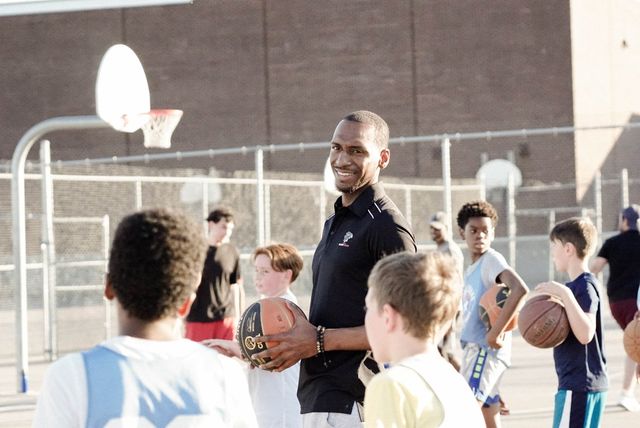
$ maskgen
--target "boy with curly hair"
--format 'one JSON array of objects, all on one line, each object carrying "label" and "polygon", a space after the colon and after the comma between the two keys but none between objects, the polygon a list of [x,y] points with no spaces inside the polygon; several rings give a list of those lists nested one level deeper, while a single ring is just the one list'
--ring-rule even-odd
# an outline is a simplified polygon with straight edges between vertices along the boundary
[{"label": "boy with curly hair", "polygon": [[39,397],[33,427],[160,426],[210,426],[255,427],[256,421],[250,402],[246,380],[239,365],[230,359],[187,339],[180,338],[180,318],[186,316],[193,301],[200,276],[206,248],[200,225],[182,214],[165,209],[156,209],[131,214],[122,220],[116,231],[111,250],[104,294],[106,298],[116,301],[120,334],[85,352],[67,355],[54,363],[47,371]]},{"label": "boy with curly hair", "polygon": [[452,260],[438,252],[418,253],[401,252],[381,259],[374,267],[368,281],[369,288],[365,301],[366,305],[365,328],[375,358],[378,362],[387,364],[391,367],[374,376],[367,386],[365,397],[365,427],[484,427],[483,418],[474,398],[461,375],[439,353],[437,343],[449,328],[458,308],[460,297],[459,275]]},{"label": "boy with curly hair", "polygon": [[[498,387],[502,376],[510,364],[511,354],[511,331],[505,331],[505,327],[513,317],[528,291],[527,286],[521,278],[508,264],[502,255],[492,248],[498,216],[493,206],[486,201],[476,200],[464,204],[457,214],[457,222],[462,239],[466,242],[471,260],[471,264],[465,272],[462,302],[462,328],[460,336],[463,349],[463,357],[461,372],[467,381],[480,405],[487,428],[500,427],[500,397]],[[503,284],[510,289],[509,294],[495,323],[487,330],[480,317],[479,310],[480,300],[483,294],[496,284]]]}]

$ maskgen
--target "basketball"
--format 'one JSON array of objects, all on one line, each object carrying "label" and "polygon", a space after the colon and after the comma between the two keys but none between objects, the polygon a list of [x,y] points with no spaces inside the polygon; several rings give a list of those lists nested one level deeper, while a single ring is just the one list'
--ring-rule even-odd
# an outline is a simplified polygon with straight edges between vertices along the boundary
[{"label": "basketball", "polygon": [[[494,325],[510,292],[509,288],[503,285],[496,284],[484,293],[479,302],[479,314],[483,323],[488,330]],[[510,331],[516,328],[518,315],[516,315],[508,322],[505,328],[505,331]]]},{"label": "basketball", "polygon": [[303,311],[293,303],[282,298],[276,297],[264,298],[252,304],[244,311],[238,324],[236,336],[243,354],[251,363],[256,367],[269,361],[269,358],[262,358],[255,360],[250,357],[255,354],[265,350],[276,345],[278,342],[268,342],[264,343],[255,341],[255,337],[265,335],[275,334],[285,332],[293,327],[295,320],[294,314],[287,305],[288,302],[297,308],[300,313],[304,315]]},{"label": "basketball", "polygon": [[549,295],[544,294],[532,297],[526,302],[519,315],[518,323],[518,327],[524,340],[534,346],[540,348],[550,348],[560,345],[567,337],[570,330],[569,322],[563,305],[559,300]]},{"label": "basketball", "polygon": [[636,318],[631,321],[626,327],[624,331],[623,339],[623,343],[625,351],[630,358],[635,362],[640,364],[640,319]]}]

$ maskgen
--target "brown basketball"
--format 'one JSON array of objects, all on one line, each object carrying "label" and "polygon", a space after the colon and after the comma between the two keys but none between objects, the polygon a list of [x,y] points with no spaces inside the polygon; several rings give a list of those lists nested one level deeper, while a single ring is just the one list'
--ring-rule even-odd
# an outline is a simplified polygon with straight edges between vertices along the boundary
[{"label": "brown basketball", "polygon": [[[269,358],[251,359],[252,355],[277,345],[277,342],[269,342],[263,343],[255,341],[255,337],[280,333],[287,331],[293,327],[295,320],[294,314],[289,308],[285,299],[277,297],[264,298],[250,305],[244,312],[238,324],[236,336],[242,352],[247,359],[255,366],[268,362]],[[294,304],[292,302],[288,302],[300,313],[304,316],[304,312]]]},{"label": "brown basketball", "polygon": [[[510,293],[510,288],[500,284],[495,284],[483,294],[479,302],[479,314],[481,319],[487,330],[488,330],[495,324],[506,301]],[[515,329],[517,324],[517,313],[507,324],[504,329],[504,331],[510,331]]]},{"label": "brown basketball", "polygon": [[551,296],[546,295],[536,295],[528,300],[520,312],[518,320],[518,327],[523,338],[530,344],[539,348],[549,348],[557,346],[563,342],[568,336],[570,329],[569,322],[564,307],[559,300]]},{"label": "brown basketball", "polygon": [[640,319],[634,319],[627,325],[624,331],[623,342],[625,351],[630,358],[635,362],[640,364]]}]

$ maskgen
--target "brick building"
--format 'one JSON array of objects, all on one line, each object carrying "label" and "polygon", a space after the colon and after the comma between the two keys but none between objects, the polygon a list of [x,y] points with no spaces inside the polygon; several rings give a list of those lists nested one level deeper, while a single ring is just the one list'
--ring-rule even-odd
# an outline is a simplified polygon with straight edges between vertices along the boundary
[{"label": "brick building", "polygon": [[[392,137],[437,133],[625,123],[640,111],[640,81],[637,77],[640,54],[640,4],[634,0],[596,1],[461,1],[429,0],[330,2],[246,0],[196,0],[190,5],[183,5],[0,17],[0,100],[0,159],[9,159],[18,140],[30,126],[53,116],[94,114],[94,83],[100,58],[111,44],[126,43],[138,54],[145,68],[151,91],[152,107],[182,108],[185,114],[173,138],[175,151],[328,140],[339,116],[360,107],[380,113],[390,124]],[[626,166],[634,177],[640,156],[637,131],[604,131],[560,136],[455,143],[452,149],[452,175],[461,178],[474,177],[483,159],[504,158],[510,151],[526,182],[578,182],[575,201],[570,193],[565,204],[578,204],[598,168],[613,173]],[[52,134],[54,160],[143,153],[140,134],[121,134],[108,130]],[[438,144],[395,146],[388,175],[434,178],[442,176]],[[266,154],[267,169],[320,172],[327,153],[310,151]],[[189,167],[213,166],[221,170],[253,169],[253,157],[190,160]]]}]

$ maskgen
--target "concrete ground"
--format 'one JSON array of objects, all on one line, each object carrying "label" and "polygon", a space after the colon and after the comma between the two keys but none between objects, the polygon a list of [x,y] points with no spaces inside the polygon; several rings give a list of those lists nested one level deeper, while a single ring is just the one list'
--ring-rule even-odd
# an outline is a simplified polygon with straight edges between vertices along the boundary
[{"label": "concrete ground", "polygon": [[[519,337],[514,337],[513,364],[506,374],[502,384],[502,392],[511,410],[511,415],[503,417],[503,428],[514,428],[550,427],[552,422],[553,398],[557,383],[553,366],[551,350],[542,350],[531,347]],[[15,361],[0,361],[0,427],[17,428],[30,426],[44,372],[50,363],[42,361],[32,361],[30,365],[30,378],[31,392],[27,395],[14,393],[16,386]],[[624,351],[622,345],[622,333],[609,316],[605,309],[605,342],[611,385],[602,427],[607,428],[630,427],[640,426],[640,413],[629,413],[616,405],[621,381]],[[636,392],[636,397],[640,399],[640,386]]]}]

